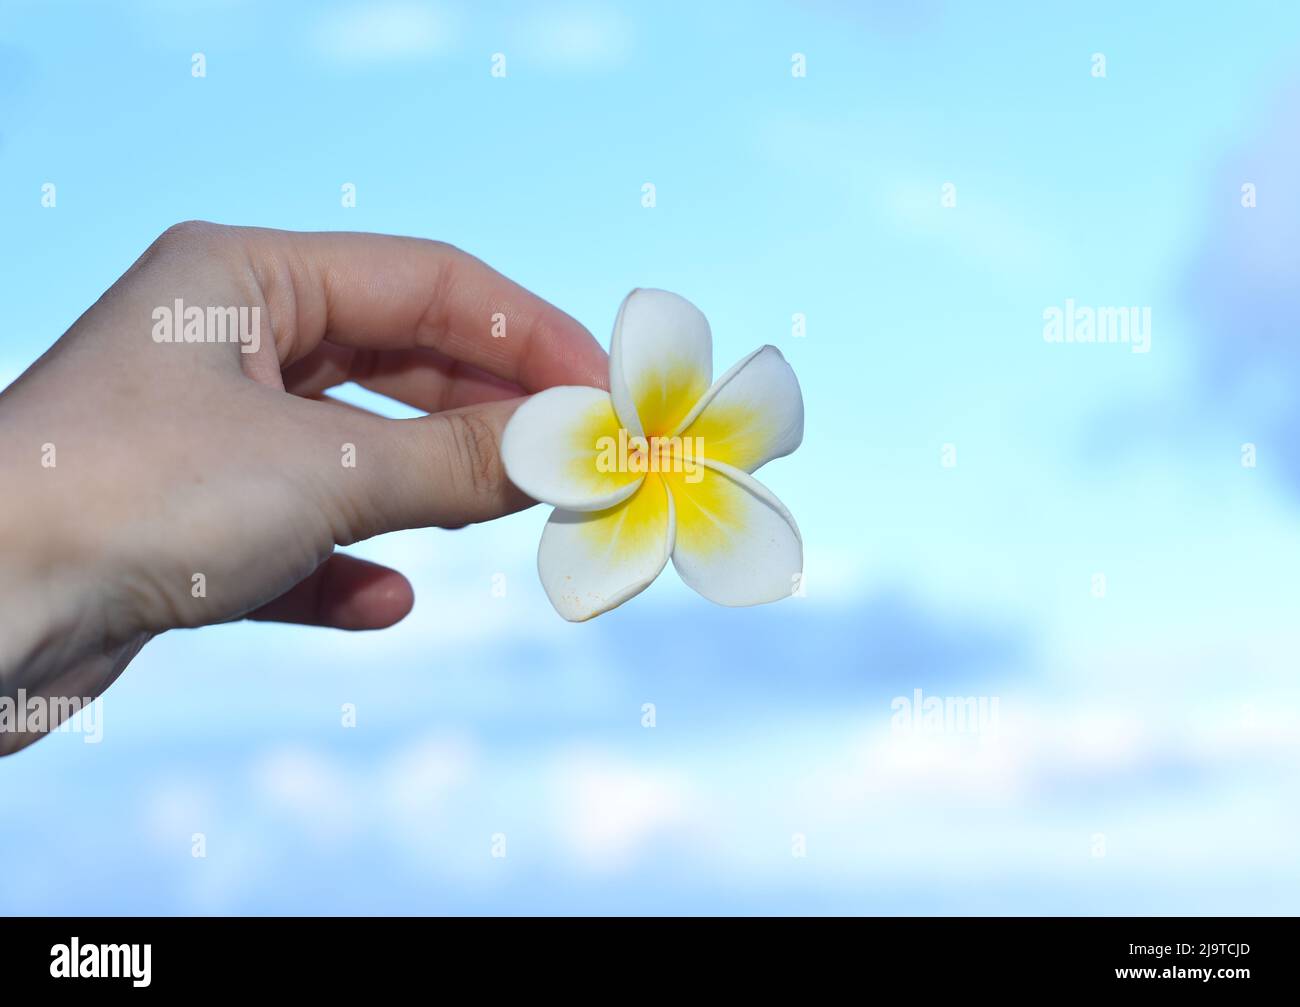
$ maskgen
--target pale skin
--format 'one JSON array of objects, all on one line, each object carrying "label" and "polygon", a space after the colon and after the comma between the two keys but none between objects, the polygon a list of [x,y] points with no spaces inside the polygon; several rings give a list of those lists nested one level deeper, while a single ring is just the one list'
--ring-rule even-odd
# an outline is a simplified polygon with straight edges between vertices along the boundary
[{"label": "pale skin", "polygon": [[[433,241],[362,234],[307,234],[193,222],[170,228],[0,399],[0,696],[98,697],[151,637],[168,630],[249,618],[355,630],[386,628],[408,615],[414,602],[411,585],[401,573],[333,551],[384,532],[427,526],[455,527],[494,519],[532,504],[505,477],[498,453],[501,431],[525,395],[559,384],[607,387],[607,356],[583,325],[462,251]],[[261,346],[250,355],[236,343],[164,343],[154,341],[154,311],[181,298],[186,305],[261,307]],[[349,380],[430,414],[415,420],[391,420],[322,397],[328,389]],[[41,735],[0,731],[0,755],[16,751]],[[504,338],[493,336],[494,315],[504,316]]]}]

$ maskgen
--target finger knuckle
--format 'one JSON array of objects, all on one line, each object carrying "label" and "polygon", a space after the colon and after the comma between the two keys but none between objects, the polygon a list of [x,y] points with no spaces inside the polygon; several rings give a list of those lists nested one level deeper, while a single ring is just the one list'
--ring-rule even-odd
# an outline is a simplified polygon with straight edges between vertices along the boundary
[{"label": "finger knuckle", "polygon": [[445,256],[458,256],[463,254],[459,247],[447,241],[436,239],[426,239],[429,245],[435,253]]},{"label": "finger knuckle", "polygon": [[205,245],[214,241],[223,240],[228,229],[218,224],[201,220],[193,219],[176,223],[165,229],[154,242],[155,246],[162,248],[191,248]]},{"label": "finger knuckle", "polygon": [[429,298],[417,324],[415,332],[415,342],[420,346],[439,348],[446,341],[451,329],[451,305],[456,301],[455,290],[461,279],[466,254],[456,247],[446,242],[420,239],[421,243],[431,249],[433,254],[429,258],[432,272],[428,284]]},{"label": "finger knuckle", "polygon": [[235,229],[219,224],[197,220],[187,220],[168,227],[151,243],[132,268],[132,272],[178,261],[215,260],[234,265],[239,262],[240,244]]},{"label": "finger knuckle", "polygon": [[452,477],[468,491],[467,495],[475,499],[493,495],[499,490],[504,478],[504,470],[500,459],[499,440],[495,429],[481,417],[470,414],[444,414],[438,418],[443,421],[445,433],[450,445],[450,455],[453,468]]}]

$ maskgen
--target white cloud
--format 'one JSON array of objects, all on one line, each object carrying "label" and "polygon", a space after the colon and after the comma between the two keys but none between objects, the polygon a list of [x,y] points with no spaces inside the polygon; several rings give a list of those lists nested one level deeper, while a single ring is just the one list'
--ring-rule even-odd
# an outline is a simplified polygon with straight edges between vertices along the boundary
[{"label": "white cloud", "polygon": [[266,751],[253,760],[249,768],[254,787],[270,814],[292,820],[306,835],[321,841],[353,839],[365,831],[396,839],[433,825],[446,810],[446,803],[457,790],[470,780],[475,762],[474,748],[467,739],[454,735],[424,735],[385,753],[380,762],[364,768],[350,761],[337,760],[311,747],[283,746]]},{"label": "white cloud", "polygon": [[[972,905],[969,886],[1054,872],[1062,881],[1033,904],[1068,910],[1083,904],[1099,884],[1117,895],[1134,872],[1163,887],[1220,861],[1227,848],[1266,865],[1286,864],[1296,819],[1285,790],[1300,763],[1294,695],[1262,697],[1256,706],[1170,706],[1135,713],[1109,703],[1046,702],[1032,693],[1003,695],[999,729],[990,735],[910,735],[891,729],[888,711],[790,719],[775,736],[768,725],[734,724],[673,753],[617,744],[575,748],[554,740],[517,746],[437,730],[351,755],[308,747],[274,747],[246,762],[237,787],[214,792],[207,776],[166,774],[147,794],[145,835],[185,863],[175,887],[191,911],[236,911],[300,858],[303,839],[340,865],[376,843],[396,854],[415,884],[460,884],[481,890],[508,882],[508,870],[546,867],[557,880],[633,879],[670,861],[673,871],[741,892],[792,876],[828,891],[870,893],[879,879],[910,880],[932,907],[950,880],[952,905]],[[192,862],[186,855],[190,833],[209,835],[209,858]],[[500,829],[510,836],[510,860],[492,859],[488,838]],[[791,856],[795,833],[806,836],[807,858]],[[1090,851],[1099,833],[1111,851],[1101,860]],[[1233,818],[1262,826],[1242,835]],[[1189,802],[1190,787],[1206,799]]]},{"label": "white cloud", "polygon": [[394,61],[427,55],[443,47],[451,36],[451,22],[445,11],[428,4],[396,1],[387,3],[363,4],[336,9],[328,13],[317,23],[313,36],[317,49],[327,58],[340,63],[361,64]]},{"label": "white cloud", "polygon": [[441,811],[449,795],[469,780],[474,762],[474,753],[469,741],[454,737],[427,736],[399,750],[387,759],[379,776],[377,792],[384,807],[393,820],[392,827],[395,833],[402,833],[407,826],[427,825]]},{"label": "white cloud", "polygon": [[355,827],[358,798],[364,793],[358,782],[348,771],[315,752],[304,748],[282,748],[271,751],[253,765],[252,774],[258,789],[268,805],[278,813],[287,814],[299,820],[308,834],[316,838],[331,839],[347,835]]},{"label": "white cloud", "polygon": [[865,595],[868,586],[872,586],[873,574],[866,557],[859,551],[840,544],[835,546],[823,545],[810,545],[805,542],[805,590],[809,596],[819,601],[841,602]]},{"label": "white cloud", "polygon": [[631,27],[626,17],[614,7],[589,4],[563,5],[540,8],[533,17],[523,22],[515,43],[528,57],[547,69],[576,72],[590,72],[614,69],[622,65],[628,51],[631,35]]},{"label": "white cloud", "polygon": [[143,818],[143,826],[149,838],[163,848],[181,849],[189,846],[194,833],[204,832],[211,827],[214,807],[213,796],[208,786],[198,779],[169,776],[157,782],[146,796]]},{"label": "white cloud", "polygon": [[608,752],[569,753],[558,760],[553,770],[552,785],[558,799],[554,821],[561,842],[586,868],[597,871],[618,869],[635,857],[645,844],[668,833],[684,831],[700,813],[687,780],[678,773],[620,762]]}]

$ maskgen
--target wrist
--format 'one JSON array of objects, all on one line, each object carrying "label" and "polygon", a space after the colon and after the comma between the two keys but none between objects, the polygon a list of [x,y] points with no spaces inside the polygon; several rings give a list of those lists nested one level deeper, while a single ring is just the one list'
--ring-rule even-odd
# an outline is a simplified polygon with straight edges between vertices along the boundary
[{"label": "wrist", "polygon": [[0,689],[11,688],[14,682],[41,680],[94,650],[103,650],[102,621],[97,614],[91,560],[69,515],[66,494],[40,484],[40,473],[15,472],[11,465],[0,463],[0,484],[6,488],[0,503],[0,541],[3,545],[3,561],[0,565]]}]

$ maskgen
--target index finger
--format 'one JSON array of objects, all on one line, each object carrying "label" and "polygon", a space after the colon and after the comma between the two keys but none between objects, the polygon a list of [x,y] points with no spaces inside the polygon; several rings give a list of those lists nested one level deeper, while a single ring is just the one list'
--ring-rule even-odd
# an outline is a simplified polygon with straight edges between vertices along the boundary
[{"label": "index finger", "polygon": [[572,317],[452,245],[423,239],[351,232],[296,232],[236,227],[272,316],[294,319],[278,348],[282,368],[306,355],[323,341],[369,349],[431,348],[533,392],[564,383],[607,388],[608,356],[588,330]]}]

